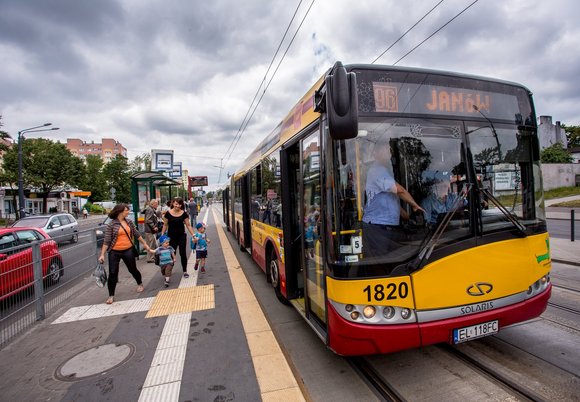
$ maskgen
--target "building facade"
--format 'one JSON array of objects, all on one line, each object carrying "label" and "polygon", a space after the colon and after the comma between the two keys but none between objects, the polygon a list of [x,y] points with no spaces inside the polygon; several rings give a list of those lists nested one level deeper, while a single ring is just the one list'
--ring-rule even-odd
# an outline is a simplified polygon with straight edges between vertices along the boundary
[{"label": "building facade", "polygon": [[552,122],[552,116],[540,116],[540,123],[538,127],[538,133],[540,145],[541,150],[557,143],[562,143],[563,148],[567,148],[567,140],[565,131],[561,128],[560,121],[556,121],[555,125]]},{"label": "building facade", "polygon": [[121,143],[114,139],[108,138],[103,138],[101,143],[96,143],[93,141],[89,142],[78,139],[73,139],[67,138],[67,148],[76,156],[84,160],[87,155],[99,155],[105,163],[107,163],[114,159],[117,155],[121,155],[127,158],[127,150]]}]

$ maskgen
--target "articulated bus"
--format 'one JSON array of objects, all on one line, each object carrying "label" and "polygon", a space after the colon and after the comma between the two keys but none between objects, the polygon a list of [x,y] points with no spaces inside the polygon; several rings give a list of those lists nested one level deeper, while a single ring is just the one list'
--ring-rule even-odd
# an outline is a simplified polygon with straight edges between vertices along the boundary
[{"label": "articulated bus", "polygon": [[[549,237],[546,228],[536,118],[530,90],[516,83],[443,71],[375,65],[343,65],[338,61],[306,94],[245,161],[241,169],[234,174],[224,197],[224,220],[241,248],[249,252],[282,302],[293,305],[331,350],[340,355],[381,354],[438,343],[455,344],[493,334],[512,324],[538,317],[545,309],[551,293]],[[395,197],[395,208],[367,210],[373,199],[384,191]],[[380,214],[395,214],[396,224],[381,224]],[[386,145],[391,154],[377,159],[377,148]],[[391,178],[377,179],[375,167],[380,166]]]}]

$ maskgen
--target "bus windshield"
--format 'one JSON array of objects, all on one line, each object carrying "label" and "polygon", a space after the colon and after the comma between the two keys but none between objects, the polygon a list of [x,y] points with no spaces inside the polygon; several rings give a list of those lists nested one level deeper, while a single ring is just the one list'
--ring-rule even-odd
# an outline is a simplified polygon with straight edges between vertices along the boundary
[{"label": "bus windshield", "polygon": [[452,244],[455,251],[463,244],[467,247],[475,246],[487,233],[506,237],[521,236],[523,231],[537,231],[545,229],[541,189],[541,177],[538,161],[532,157],[532,139],[535,133],[521,129],[515,124],[493,124],[469,121],[404,117],[361,116],[359,120],[359,134],[357,138],[332,142],[333,150],[327,161],[327,171],[336,191],[327,201],[328,220],[331,224],[327,249],[331,274],[338,277],[363,277],[405,275],[437,231],[435,250],[441,250]]}]

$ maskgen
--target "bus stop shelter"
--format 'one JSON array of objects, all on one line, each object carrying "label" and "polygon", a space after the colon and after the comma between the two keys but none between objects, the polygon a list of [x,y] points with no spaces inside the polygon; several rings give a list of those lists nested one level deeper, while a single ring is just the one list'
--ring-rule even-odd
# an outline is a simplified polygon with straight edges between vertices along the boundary
[{"label": "bus stop shelter", "polygon": [[153,171],[145,171],[136,173],[131,176],[131,187],[132,203],[135,220],[135,222],[142,223],[141,211],[142,211],[146,203],[152,199],[157,198],[157,189],[161,187],[165,187],[169,186],[169,195],[171,199],[171,186],[181,186],[181,182],[168,177],[162,173]]}]

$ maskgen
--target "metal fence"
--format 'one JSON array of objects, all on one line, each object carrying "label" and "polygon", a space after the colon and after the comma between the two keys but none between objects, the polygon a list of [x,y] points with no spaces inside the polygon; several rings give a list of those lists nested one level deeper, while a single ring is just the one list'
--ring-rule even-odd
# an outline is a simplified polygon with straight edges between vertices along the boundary
[{"label": "metal fence", "polygon": [[0,236],[0,349],[6,346],[10,341],[40,320],[44,319],[59,308],[61,304],[81,292],[84,286],[77,286],[93,272],[97,257],[97,238],[95,228],[81,229],[76,237],[64,239],[55,238],[49,239],[39,239],[32,234],[27,236],[10,236],[8,232]]}]

